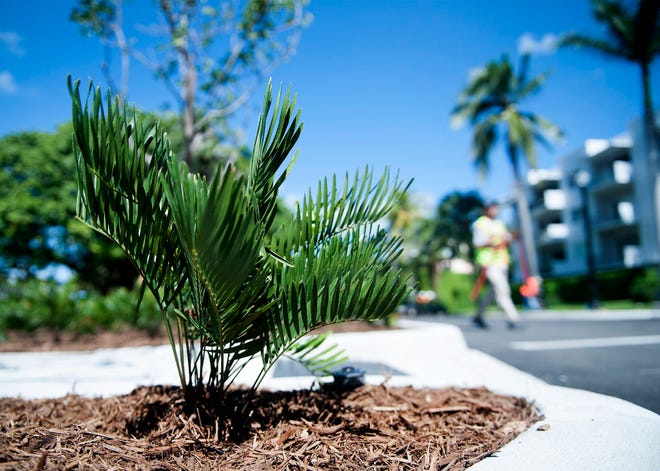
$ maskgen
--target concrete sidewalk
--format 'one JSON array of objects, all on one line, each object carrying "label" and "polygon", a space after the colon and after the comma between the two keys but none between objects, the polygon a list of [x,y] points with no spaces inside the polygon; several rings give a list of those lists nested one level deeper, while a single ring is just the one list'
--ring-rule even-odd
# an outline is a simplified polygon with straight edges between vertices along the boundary
[{"label": "concrete sidewalk", "polygon": [[[418,387],[472,387],[485,386],[498,393],[520,396],[535,402],[546,419],[522,434],[493,457],[488,458],[470,468],[479,471],[498,470],[660,470],[660,416],[623,400],[580,390],[552,386],[481,352],[468,348],[459,328],[451,325],[402,320],[398,330],[335,334],[330,339],[345,349],[354,364],[367,369],[367,381],[376,385],[387,379],[389,385],[412,385]],[[0,353],[0,396],[43,397],[57,397],[71,392],[91,396],[104,396],[128,393],[137,385],[178,384],[170,346],[99,350],[92,352],[50,353]],[[263,383],[263,387],[283,389],[311,387],[314,380],[283,362],[273,369]],[[241,374],[238,381],[250,384],[260,366],[252,362]],[[539,424],[549,424],[550,430],[537,431]]]}]

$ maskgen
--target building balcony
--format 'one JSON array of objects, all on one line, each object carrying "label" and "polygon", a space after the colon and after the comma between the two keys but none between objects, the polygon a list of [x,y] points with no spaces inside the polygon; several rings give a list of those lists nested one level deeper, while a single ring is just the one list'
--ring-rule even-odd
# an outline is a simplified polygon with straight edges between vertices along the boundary
[{"label": "building balcony", "polygon": [[627,246],[624,246],[620,252],[615,252],[607,254],[599,259],[597,265],[599,269],[604,270],[612,269],[631,268],[639,266],[643,264],[643,260],[640,247],[635,245],[631,245]]},{"label": "building balcony", "polygon": [[587,140],[587,146],[586,153],[589,158],[592,165],[603,165],[618,160],[627,160],[632,146],[632,142],[629,136],[619,136],[621,137],[609,140]]},{"label": "building balcony", "polygon": [[563,246],[569,234],[569,229],[567,224],[561,223],[555,223],[551,224],[548,224],[537,239],[536,243],[538,250],[544,250],[561,246]]},{"label": "building balcony", "polygon": [[638,222],[633,203],[629,201],[619,201],[613,211],[605,214],[598,220],[593,222],[595,230],[602,234],[612,233],[614,232],[629,233],[637,231],[638,227]]},{"label": "building balcony", "polygon": [[557,188],[561,179],[561,173],[559,169],[530,169],[527,174],[527,184],[533,189],[541,192],[547,189]]},{"label": "building balcony", "polygon": [[561,213],[566,206],[566,200],[564,192],[558,189],[550,189],[543,192],[543,195],[542,199],[537,200],[532,207],[531,214],[534,219],[541,223],[550,220],[555,219],[561,215]]},{"label": "building balcony", "polygon": [[607,193],[608,195],[628,193],[632,192],[633,184],[633,180],[632,167],[629,161],[617,160],[603,170],[596,173],[592,189],[592,193],[598,195]]},{"label": "building balcony", "polygon": [[631,182],[623,183],[619,183],[613,180],[608,181],[597,182],[591,191],[592,195],[597,196],[606,195],[610,197],[632,194],[633,190],[633,185]]},{"label": "building balcony", "polygon": [[622,219],[611,219],[609,220],[599,221],[594,226],[595,230],[602,235],[615,234],[620,235],[636,233],[638,230],[638,223],[635,221],[625,221]]}]

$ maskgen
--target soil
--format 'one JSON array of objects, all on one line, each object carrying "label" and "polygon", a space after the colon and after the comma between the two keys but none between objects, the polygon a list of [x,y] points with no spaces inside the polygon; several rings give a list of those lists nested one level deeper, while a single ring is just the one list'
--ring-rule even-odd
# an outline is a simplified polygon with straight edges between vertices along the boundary
[{"label": "soil", "polygon": [[[325,389],[294,391],[276,391],[260,390],[252,394],[242,389],[233,389],[224,397],[209,389],[195,391],[194,402],[175,386],[141,387],[126,395],[103,398],[88,398],[72,395],[54,399],[25,400],[16,398],[0,398],[0,470],[110,469],[207,470],[460,470],[490,456],[541,418],[533,405],[520,398],[499,395],[485,389],[391,387],[384,384],[363,386],[348,392]],[[0,343],[2,351],[55,350],[81,350],[93,348],[166,343],[168,339],[160,334],[150,336],[137,330],[86,337],[61,335],[55,343],[51,333],[43,333],[33,337],[10,334],[6,343]],[[358,331],[384,327],[361,323],[352,323],[332,330]]]}]

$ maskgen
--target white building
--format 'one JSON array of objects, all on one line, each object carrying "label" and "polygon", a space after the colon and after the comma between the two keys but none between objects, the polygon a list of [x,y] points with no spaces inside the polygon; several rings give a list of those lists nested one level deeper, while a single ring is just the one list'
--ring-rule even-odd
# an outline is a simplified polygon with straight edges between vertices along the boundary
[{"label": "white building", "polygon": [[560,188],[561,182],[561,172],[557,169],[548,170],[544,169],[531,170],[527,176],[527,187],[533,233],[540,273],[544,275],[554,272],[553,267],[558,263],[564,262],[566,258],[566,250],[565,245],[568,234],[568,226],[563,221],[563,212],[566,206],[565,192]]},{"label": "white building", "polygon": [[585,193],[588,204],[596,269],[601,270],[649,265],[660,263],[660,236],[656,228],[654,215],[660,202],[655,201],[652,177],[650,173],[642,126],[636,122],[629,132],[610,139],[588,139],[583,146],[560,159],[559,168],[550,170],[542,169],[530,171],[527,176],[527,187],[534,237],[542,277],[584,273],[587,265],[586,243],[582,193],[576,182],[576,172],[586,170],[590,178]]}]

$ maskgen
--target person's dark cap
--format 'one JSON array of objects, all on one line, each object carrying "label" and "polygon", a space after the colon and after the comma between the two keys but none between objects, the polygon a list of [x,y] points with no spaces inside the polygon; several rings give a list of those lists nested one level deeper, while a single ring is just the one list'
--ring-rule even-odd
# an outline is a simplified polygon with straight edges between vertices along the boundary
[{"label": "person's dark cap", "polygon": [[485,200],[482,206],[482,207],[484,210],[495,206],[500,206],[500,203],[496,200]]}]

